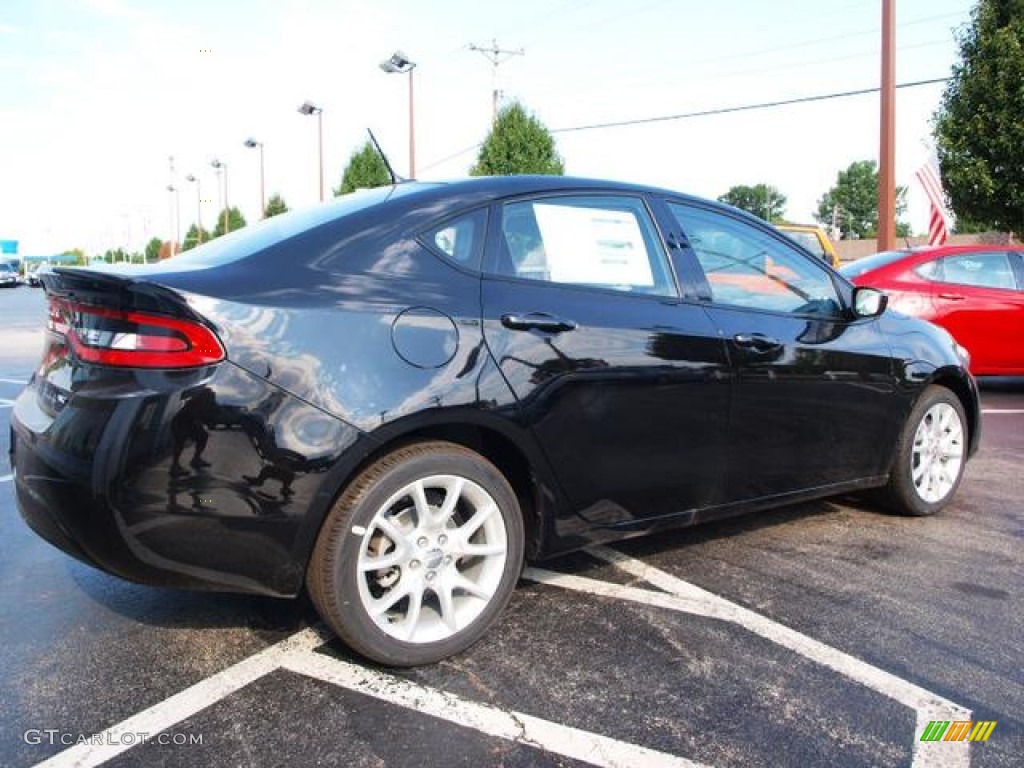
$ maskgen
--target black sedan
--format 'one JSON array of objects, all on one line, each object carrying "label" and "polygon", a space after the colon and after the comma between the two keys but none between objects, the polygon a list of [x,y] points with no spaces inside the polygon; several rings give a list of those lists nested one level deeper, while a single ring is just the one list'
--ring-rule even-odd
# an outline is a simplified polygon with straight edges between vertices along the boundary
[{"label": "black sedan", "polygon": [[868,489],[899,513],[927,516],[950,504],[979,438],[979,398],[961,351],[945,330],[886,310],[885,295],[850,283],[761,221],[725,206],[659,189],[569,178],[514,177],[406,184],[348,195],[327,204],[266,220],[157,265],[115,272],[59,267],[43,278],[49,304],[48,343],[39,367],[14,406],[12,449],[19,509],[33,530],[70,554],[121,577],[152,584],[294,596],[305,588],[330,626],[355,650],[385,664],[430,663],[464,649],[481,636],[509,599],[524,562],[600,542],[812,498]]}]

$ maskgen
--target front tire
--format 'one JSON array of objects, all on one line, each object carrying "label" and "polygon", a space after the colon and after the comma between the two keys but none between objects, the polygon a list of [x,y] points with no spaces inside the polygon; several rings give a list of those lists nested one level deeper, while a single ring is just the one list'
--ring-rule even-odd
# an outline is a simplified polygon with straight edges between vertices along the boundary
[{"label": "front tire", "polygon": [[942,386],[928,386],[919,399],[902,430],[897,447],[897,453],[885,495],[890,507],[900,514],[915,516],[933,515],[948,505],[957,491],[965,467],[967,438],[966,419],[962,405],[954,393]]},{"label": "front tire", "polygon": [[307,576],[309,594],[322,617],[344,642],[364,656],[389,666],[412,666],[432,663],[465,650],[480,638],[509,601],[522,567],[524,538],[522,518],[516,495],[500,472],[486,458],[452,443],[432,442],[404,447],[374,462],[351,483],[330,511],[315,545]]}]

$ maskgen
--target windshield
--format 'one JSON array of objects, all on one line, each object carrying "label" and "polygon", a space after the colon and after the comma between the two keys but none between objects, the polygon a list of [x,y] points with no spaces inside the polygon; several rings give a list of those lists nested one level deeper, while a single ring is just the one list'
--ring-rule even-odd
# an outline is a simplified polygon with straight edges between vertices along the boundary
[{"label": "windshield", "polygon": [[849,279],[853,279],[873,270],[886,266],[908,255],[908,251],[883,251],[857,260],[845,265],[839,269],[839,272]]},{"label": "windshield", "polygon": [[825,256],[825,252],[819,239],[815,233],[810,232],[782,230],[787,236],[817,256],[821,257]]}]

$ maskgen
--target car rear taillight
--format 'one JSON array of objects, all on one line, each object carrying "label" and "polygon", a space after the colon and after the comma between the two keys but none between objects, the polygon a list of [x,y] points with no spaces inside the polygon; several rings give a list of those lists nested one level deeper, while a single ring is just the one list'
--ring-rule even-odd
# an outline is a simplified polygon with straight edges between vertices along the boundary
[{"label": "car rear taillight", "polygon": [[225,358],[224,349],[212,331],[200,323],[190,320],[135,311],[123,311],[87,305],[58,298],[50,298],[48,329],[65,337],[77,356],[84,361],[101,365],[144,368],[184,368],[213,364]]}]

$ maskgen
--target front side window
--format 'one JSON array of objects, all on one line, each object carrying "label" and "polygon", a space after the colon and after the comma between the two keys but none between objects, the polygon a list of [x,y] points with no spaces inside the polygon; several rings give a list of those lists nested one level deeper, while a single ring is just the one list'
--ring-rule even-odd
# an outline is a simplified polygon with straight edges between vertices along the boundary
[{"label": "front side window", "polygon": [[938,268],[930,277],[941,282],[980,287],[1012,290],[1018,288],[1008,254],[1004,252],[987,252],[985,253],[967,253],[950,256],[941,260]]},{"label": "front side window", "polygon": [[665,296],[675,295],[666,257],[653,222],[641,200],[629,197],[595,196],[591,197],[555,197],[505,204],[502,209],[500,235],[492,271],[497,274],[535,280]]},{"label": "front side window", "polygon": [[827,271],[785,242],[739,220],[710,210],[669,202],[669,207],[682,230],[707,280],[713,303],[779,312],[823,316],[837,316],[842,306],[836,289]]}]

